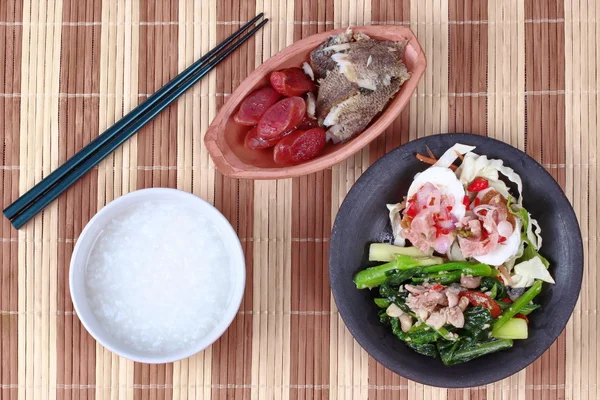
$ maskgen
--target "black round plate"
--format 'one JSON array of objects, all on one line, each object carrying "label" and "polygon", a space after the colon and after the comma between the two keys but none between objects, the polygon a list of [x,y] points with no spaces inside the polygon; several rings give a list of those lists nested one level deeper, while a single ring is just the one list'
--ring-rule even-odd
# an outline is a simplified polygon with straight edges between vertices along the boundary
[{"label": "black round plate", "polygon": [[[428,385],[454,388],[484,385],[507,377],[526,367],[546,351],[565,327],[574,308],[580,291],[583,272],[583,251],[581,234],[574,211],[559,185],[535,160],[512,146],[490,138],[469,134],[442,134],[419,139],[397,148],[379,160],[364,173],[348,193],[338,213],[332,230],[329,271],[331,285],[336,304],[346,325],[359,344],[372,356],[387,368],[409,379]],[[541,252],[551,263],[550,270],[556,282],[555,286],[546,283],[537,300],[543,307],[530,315],[529,336],[528,340],[515,340],[513,348],[450,367],[444,366],[441,361],[415,353],[394,336],[389,328],[382,325],[377,318],[378,308],[373,302],[374,294],[367,290],[357,290],[353,282],[353,276],[367,265],[368,244],[391,236],[386,203],[398,203],[406,193],[414,175],[428,167],[415,158],[416,153],[426,154],[426,144],[438,157],[456,142],[477,146],[475,152],[493,158],[504,160],[504,164],[514,169],[523,179],[524,205],[541,226],[543,241]]]}]

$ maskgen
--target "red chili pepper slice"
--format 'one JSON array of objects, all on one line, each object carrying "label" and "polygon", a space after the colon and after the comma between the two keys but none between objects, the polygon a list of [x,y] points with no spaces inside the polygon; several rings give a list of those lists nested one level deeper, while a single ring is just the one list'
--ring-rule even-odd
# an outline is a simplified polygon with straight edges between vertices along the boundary
[{"label": "red chili pepper slice", "polygon": [[467,297],[470,303],[474,306],[483,306],[489,310],[493,318],[497,318],[501,313],[501,309],[499,305],[490,297],[484,293],[473,291],[469,291],[461,293],[460,297]]},{"label": "red chili pepper slice", "polygon": [[475,206],[479,206],[481,202],[481,200],[480,199],[476,197],[474,201]]},{"label": "red chili pepper slice", "polygon": [[467,211],[470,210],[470,204],[469,197],[466,195],[465,195],[462,202],[465,207]]},{"label": "red chili pepper slice", "polygon": [[467,189],[470,192],[478,192],[483,190],[489,187],[489,183],[486,179],[481,177],[477,177],[476,179],[471,182]]},{"label": "red chili pepper slice", "polygon": [[517,314],[516,313],[515,318],[519,318],[525,320],[528,325],[529,323],[529,322],[528,318],[524,315],[520,314]]},{"label": "red chili pepper slice", "polygon": [[504,237],[500,236],[498,242],[501,243],[505,242],[507,239],[508,238]]},{"label": "red chili pepper slice", "polygon": [[409,201],[409,207],[405,210],[405,214],[411,218],[414,218],[418,213],[419,212],[418,207],[415,202]]},{"label": "red chili pepper slice", "polygon": [[510,298],[508,297],[506,297],[502,299],[502,302],[509,303],[511,303],[512,302]]},{"label": "red chili pepper slice", "polygon": [[438,292],[443,290],[444,288],[444,286],[438,283],[436,283],[431,289],[435,291],[439,291]]}]

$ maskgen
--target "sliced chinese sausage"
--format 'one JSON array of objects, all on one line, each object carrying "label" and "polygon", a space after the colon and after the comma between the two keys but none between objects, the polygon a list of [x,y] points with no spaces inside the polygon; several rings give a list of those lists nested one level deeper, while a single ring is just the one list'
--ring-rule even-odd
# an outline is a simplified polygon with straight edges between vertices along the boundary
[{"label": "sliced chinese sausage", "polygon": [[257,134],[257,127],[254,127],[248,131],[245,137],[244,143],[245,147],[251,150],[264,149],[274,146],[280,139],[279,137],[269,140],[264,139],[260,138]]},{"label": "sliced chinese sausage", "polygon": [[272,87],[268,86],[253,92],[243,100],[238,111],[234,117],[235,122],[241,125],[248,126],[252,126],[257,125],[260,119],[268,109],[280,99],[281,95],[275,91]]},{"label": "sliced chinese sausage", "polygon": [[300,130],[306,130],[316,128],[320,127],[319,126],[318,121],[315,119],[308,117],[310,116],[305,116],[301,123],[300,124],[297,129]]},{"label": "sliced chinese sausage", "polygon": [[264,113],[257,126],[257,134],[261,139],[270,140],[283,137],[283,135],[295,129],[303,120],[306,110],[306,106],[304,100],[300,97],[289,97],[281,100],[274,104]]},{"label": "sliced chinese sausage", "polygon": [[289,68],[278,71],[272,72],[270,76],[270,81],[273,88],[279,93],[288,97],[299,96],[307,92],[315,90],[315,85],[308,75],[307,76],[301,68]]},{"label": "sliced chinese sausage", "polygon": [[304,131],[298,130],[281,139],[274,147],[274,162],[281,165],[291,165],[310,160],[318,156],[326,145],[326,134],[324,129],[320,128],[314,128]]}]

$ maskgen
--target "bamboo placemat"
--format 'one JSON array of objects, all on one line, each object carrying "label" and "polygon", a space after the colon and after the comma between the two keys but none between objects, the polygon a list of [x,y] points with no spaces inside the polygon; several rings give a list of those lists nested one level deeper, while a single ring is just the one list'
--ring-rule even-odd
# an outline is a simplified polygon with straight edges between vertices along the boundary
[{"label": "bamboo placemat", "polygon": [[[261,33],[19,232],[1,217],[0,350],[0,398],[25,400],[79,399],[294,398],[371,399],[600,399],[598,294],[598,175],[600,87],[600,5],[594,0],[234,0],[107,0],[0,0],[0,138],[2,203],[3,208],[135,105],[258,12],[264,10],[271,21]],[[329,289],[327,267],[330,227],[340,204],[352,184],[371,163],[396,146],[423,135],[464,130],[500,139],[528,152],[545,166],[560,183],[575,208],[583,231],[586,265],[582,295],[568,327],[551,349],[526,370],[493,385],[463,390],[448,390],[424,386],[394,375],[375,362],[353,340],[339,317]],[[181,362],[153,366],[137,364],[115,356],[92,340],[74,314],[67,283],[69,257],[76,240],[86,222],[109,201],[129,191],[153,186],[176,187],[198,195],[219,207],[236,228],[245,250],[248,273],[246,293],[238,316],[223,337],[208,350]],[[412,28],[426,52],[429,66],[411,103],[385,134],[365,150],[327,171],[291,180],[251,182],[225,178],[215,171],[201,139],[218,108],[249,72],[284,47],[305,36],[328,29],[364,24],[401,24]]]}]

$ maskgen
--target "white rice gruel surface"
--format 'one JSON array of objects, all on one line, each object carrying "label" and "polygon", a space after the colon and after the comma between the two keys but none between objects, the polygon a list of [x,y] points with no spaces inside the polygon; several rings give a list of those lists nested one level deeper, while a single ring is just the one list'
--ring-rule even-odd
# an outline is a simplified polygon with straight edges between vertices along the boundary
[{"label": "white rice gruel surface", "polygon": [[86,268],[85,281],[91,308],[99,321],[109,333],[132,349],[146,353],[168,353],[190,347],[214,328],[229,301],[230,273],[230,258],[220,235],[210,220],[197,212],[169,201],[153,201],[139,204],[113,219],[100,234],[91,251]]}]

